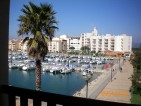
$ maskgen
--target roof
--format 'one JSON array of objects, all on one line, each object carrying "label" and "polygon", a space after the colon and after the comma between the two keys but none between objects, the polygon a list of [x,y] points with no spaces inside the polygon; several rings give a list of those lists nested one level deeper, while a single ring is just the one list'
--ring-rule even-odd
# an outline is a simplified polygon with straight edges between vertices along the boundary
[{"label": "roof", "polygon": [[81,38],[78,36],[68,36],[68,38],[79,39]]},{"label": "roof", "polygon": [[51,41],[49,42],[58,42],[67,41],[65,40],[53,40]]}]

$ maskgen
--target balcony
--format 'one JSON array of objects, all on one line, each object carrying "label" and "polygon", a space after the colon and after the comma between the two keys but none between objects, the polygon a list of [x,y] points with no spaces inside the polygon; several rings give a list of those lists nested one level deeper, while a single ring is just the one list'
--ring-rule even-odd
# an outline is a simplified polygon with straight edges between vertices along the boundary
[{"label": "balcony", "polygon": [[95,47],[91,49],[93,49],[95,52],[96,48]]},{"label": "balcony", "polygon": [[2,88],[2,92],[8,95],[8,98],[9,106],[16,106],[16,96],[19,96],[20,98],[20,106],[28,106],[28,99],[33,99],[33,106],[41,106],[41,101],[46,102],[47,106],[56,106],[58,104],[62,106],[90,106],[103,105],[107,106],[110,105],[114,106],[115,105],[123,105],[128,106],[132,104],[128,104],[112,102],[97,100],[81,98],[77,97],[62,95],[50,93],[39,91],[32,90],[21,88],[11,86],[3,85],[0,87]]},{"label": "balcony", "polygon": [[114,47],[114,45],[111,45],[111,47]]},{"label": "balcony", "polygon": [[108,41],[108,39],[105,39],[105,41]]},{"label": "balcony", "polygon": [[112,50],[114,50],[114,47],[109,48]]},{"label": "balcony", "polygon": [[103,46],[106,48],[108,48],[108,45]]},{"label": "balcony", "polygon": [[115,43],[111,41],[111,44],[113,44]]},{"label": "balcony", "polygon": [[102,46],[102,43],[97,44],[100,46]]},{"label": "balcony", "polygon": [[94,44],[96,44],[96,42],[91,42]]},{"label": "balcony", "polygon": [[121,45],[123,45],[123,43],[125,42],[121,41]]}]

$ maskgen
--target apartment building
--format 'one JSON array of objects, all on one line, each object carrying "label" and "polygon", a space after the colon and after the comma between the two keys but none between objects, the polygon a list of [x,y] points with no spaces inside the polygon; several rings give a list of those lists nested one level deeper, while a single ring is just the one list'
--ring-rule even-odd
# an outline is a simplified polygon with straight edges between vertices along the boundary
[{"label": "apartment building", "polygon": [[56,38],[53,38],[51,42],[48,43],[48,48],[49,52],[66,52],[67,50],[67,41],[66,40],[55,37]]},{"label": "apartment building", "polygon": [[21,51],[22,47],[22,40],[16,39],[11,39],[13,40],[9,40],[8,49],[10,51]]},{"label": "apartment building", "polygon": [[[63,39],[57,38],[58,37],[54,38],[53,37],[52,41],[48,42],[48,48],[49,52],[66,52],[67,50],[67,41]],[[22,42],[22,40],[12,39],[14,40],[9,40],[9,51],[19,51],[26,52],[27,50],[27,43],[26,41],[23,45]]]},{"label": "apartment building", "polygon": [[[78,36],[73,36],[61,35],[60,37],[56,37],[52,39],[52,41],[48,43],[48,46],[49,52],[65,52],[70,51],[69,47],[74,47],[75,49],[75,51],[80,51],[81,47],[86,46],[88,46],[90,49],[90,51],[103,52],[107,51],[122,52],[127,52],[131,53],[132,51],[132,36],[129,36],[125,34],[115,35],[108,34],[104,35],[99,35],[97,30],[95,26],[93,30],[91,33],[82,33],[80,37]],[[22,43],[21,45],[22,40],[10,40],[9,43],[9,50],[15,51],[19,50],[24,51],[28,50],[27,49],[26,43],[22,45]]]},{"label": "apartment building", "polygon": [[93,31],[90,33],[85,33],[81,34],[80,41],[81,48],[83,46],[87,46],[89,47],[91,51],[102,52],[104,52],[108,50],[110,51],[121,52],[131,52],[132,50],[132,36],[127,36],[126,34],[116,35],[107,34],[105,35],[98,35],[98,32],[96,28],[94,27]]},{"label": "apartment building", "polygon": [[73,50],[78,51],[79,51],[81,46],[80,43],[80,36],[72,36],[62,35],[61,34],[60,39],[63,39],[67,41],[67,51],[69,51],[71,50],[68,48],[73,47],[76,48]]}]

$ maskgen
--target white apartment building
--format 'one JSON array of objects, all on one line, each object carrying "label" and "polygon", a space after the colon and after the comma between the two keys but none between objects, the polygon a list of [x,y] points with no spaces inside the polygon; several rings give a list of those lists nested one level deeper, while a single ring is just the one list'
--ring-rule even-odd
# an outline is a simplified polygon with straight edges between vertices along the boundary
[{"label": "white apartment building", "polygon": [[68,48],[73,47],[75,48],[75,52],[76,51],[80,50],[81,45],[80,44],[80,37],[78,36],[72,36],[62,35],[61,34],[60,39],[64,39],[67,40],[67,51],[69,51],[71,50]]},{"label": "white apartment building", "polygon": [[131,52],[132,50],[132,36],[127,36],[126,34],[116,35],[107,34],[105,35],[98,35],[98,32],[96,28],[94,27],[93,31],[90,33],[85,33],[81,34],[80,41],[80,45],[81,45],[80,49],[83,46],[87,46],[89,47],[91,51],[96,51],[96,52],[100,51],[103,52],[108,50],[118,52]]},{"label": "white apartment building", "polygon": [[[127,36],[126,34],[116,35],[107,34],[105,35],[98,35],[98,32],[96,28],[94,27],[93,31],[90,33],[82,33],[80,37],[78,36],[73,36],[61,35],[60,37],[56,37],[52,39],[52,41],[48,43],[48,46],[49,52],[65,52],[70,51],[69,49],[70,47],[74,47],[76,51],[79,51],[83,46],[87,46],[89,47],[91,51],[102,52],[108,51],[123,52],[132,52],[132,36]],[[27,48],[26,45],[27,44],[21,45],[21,41],[17,41],[11,40],[13,41],[9,41],[9,50],[19,50],[26,51]]]}]

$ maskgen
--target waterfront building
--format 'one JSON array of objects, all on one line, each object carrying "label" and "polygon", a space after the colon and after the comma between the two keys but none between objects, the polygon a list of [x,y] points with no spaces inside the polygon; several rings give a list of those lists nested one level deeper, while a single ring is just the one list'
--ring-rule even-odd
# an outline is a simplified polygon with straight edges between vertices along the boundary
[{"label": "waterfront building", "polygon": [[11,39],[13,40],[9,40],[9,42],[8,47],[9,51],[14,51],[15,52],[19,51],[26,52],[27,50],[27,43],[26,41],[23,45],[22,40],[23,39]]},{"label": "waterfront building", "polygon": [[[68,48],[73,47],[76,49],[73,51],[80,51],[81,47],[86,46],[88,46],[90,49],[90,51],[100,52],[105,53],[107,51],[129,53],[133,52],[132,51],[132,36],[129,36],[125,34],[115,35],[108,34],[104,35],[99,35],[97,30],[95,26],[93,30],[91,33],[82,33],[80,37],[78,36],[72,36],[62,35],[59,37],[54,37],[48,44],[49,53],[50,52],[68,52],[71,50]],[[10,40],[9,43],[9,50],[16,51],[18,50],[25,51],[27,50],[26,42],[25,44],[20,43],[23,41],[21,40]]]},{"label": "waterfront building", "polygon": [[80,39],[80,43],[81,47],[83,46],[87,46],[89,47],[91,51],[102,52],[108,51],[121,52],[130,52],[131,54],[132,50],[132,36],[127,36],[126,34],[114,35],[109,34],[103,35],[98,35],[98,32],[96,28],[94,27],[93,31],[90,33],[82,33]]},{"label": "waterfront building", "polygon": [[[52,41],[48,42],[48,48],[49,52],[66,52],[67,50],[67,41],[66,40],[55,37],[55,38],[52,39]],[[22,42],[22,40],[14,39],[13,40],[9,40],[9,51],[19,51],[26,52],[27,50],[27,43],[26,41],[23,45]]]},{"label": "waterfront building", "polygon": [[80,43],[80,36],[72,36],[62,35],[61,34],[60,39],[64,39],[67,40],[67,51],[69,51],[71,50],[68,48],[73,47],[75,48],[74,51],[79,51],[81,46]]},{"label": "waterfront building", "polygon": [[10,51],[21,51],[22,47],[22,40],[16,39],[11,39],[13,40],[9,40],[8,49]]},{"label": "waterfront building", "polygon": [[61,39],[57,37],[56,37],[52,39],[53,40],[48,43],[48,48],[49,52],[64,52],[64,54],[67,50],[67,41],[63,39]]}]

